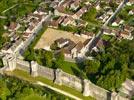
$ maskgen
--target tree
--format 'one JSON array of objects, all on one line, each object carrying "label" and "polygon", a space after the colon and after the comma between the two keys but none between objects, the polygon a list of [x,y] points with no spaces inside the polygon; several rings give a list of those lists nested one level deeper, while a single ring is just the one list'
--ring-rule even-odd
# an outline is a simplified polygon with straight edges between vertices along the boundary
[{"label": "tree", "polygon": [[92,60],[94,61],[88,60],[85,62],[86,67],[85,68],[86,73],[89,74],[93,74],[97,73],[100,66],[100,62],[97,60]]},{"label": "tree", "polygon": [[7,96],[11,95],[10,94],[10,92],[8,88],[7,87],[5,82],[2,81],[4,80],[0,80],[0,99],[3,100],[7,100]]},{"label": "tree", "polygon": [[63,63],[64,59],[64,54],[62,50],[60,50],[62,51],[58,53],[55,57],[57,62],[59,62]]},{"label": "tree", "polygon": [[44,56],[42,60],[43,60],[44,65],[48,66],[49,67],[53,66],[52,65],[53,55],[51,51],[45,51],[44,54]]},{"label": "tree", "polygon": [[82,19],[86,21],[91,22],[96,24],[97,23],[98,25],[98,21],[96,21],[96,18],[95,20],[97,13],[96,7],[95,9],[94,7],[92,8],[84,14],[83,13]]}]

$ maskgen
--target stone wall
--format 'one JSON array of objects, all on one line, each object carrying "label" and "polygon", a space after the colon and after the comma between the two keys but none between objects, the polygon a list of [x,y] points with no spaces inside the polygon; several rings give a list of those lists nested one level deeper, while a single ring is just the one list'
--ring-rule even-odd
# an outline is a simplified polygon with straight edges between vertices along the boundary
[{"label": "stone wall", "polygon": [[[85,79],[81,79],[73,75],[67,74],[69,73],[64,72],[60,69],[53,69],[46,67],[42,66],[38,64],[34,61],[33,60],[30,64],[28,61],[24,61],[19,59],[16,59],[16,69],[18,69],[26,71],[30,73],[33,77],[40,76],[41,76],[50,80],[55,81],[53,82],[60,85],[64,85],[72,88],[82,93],[83,93],[84,96],[91,96],[95,98],[97,100],[124,100],[119,98],[121,98],[121,97],[118,93],[114,94],[113,93],[106,90],[96,85],[91,82],[90,81],[90,80]],[[123,99],[125,100],[127,100],[127,99]],[[11,66],[6,66],[9,67]]]},{"label": "stone wall", "polygon": [[[54,75],[55,77],[54,73],[54,69],[49,68],[42,66],[38,64],[36,65],[37,69],[38,76],[41,76],[51,80],[54,80]],[[25,61],[18,59],[17,60],[17,64],[16,68],[22,70],[26,71],[30,73],[32,73],[31,63],[27,62],[29,61]]]},{"label": "stone wall", "polygon": [[16,61],[17,65],[16,63],[16,69],[18,69],[26,71],[30,73],[30,63],[29,62],[18,59],[16,60],[17,62]]},{"label": "stone wall", "polygon": [[54,73],[54,69],[49,68],[42,66],[38,65],[38,75],[46,78],[52,80],[54,80],[55,76]]},{"label": "stone wall", "polygon": [[47,67],[42,66],[33,61],[31,62],[33,63],[29,63],[29,62],[18,59],[17,60],[17,67],[15,68],[26,71],[30,73],[30,72],[32,73],[32,70],[35,74],[36,72],[36,75],[32,74],[30,74],[35,77],[37,76],[41,76],[53,81],[57,84],[62,85],[64,85],[75,89],[80,92],[83,92],[83,95],[86,96],[90,96],[94,97],[98,100],[111,100],[107,98],[111,97],[110,96],[110,92],[104,89],[97,86],[89,81],[90,80],[85,79],[81,79],[73,75],[67,74],[69,73],[64,72],[60,69],[55,70]]},{"label": "stone wall", "polygon": [[82,80],[78,78],[77,77],[64,72],[60,69],[57,69],[56,72],[56,76],[55,83],[59,84],[60,85],[64,85],[68,86],[72,88],[76,88],[75,89],[82,92],[83,88],[82,90]]},{"label": "stone wall", "polygon": [[91,80],[84,79],[84,80],[77,77],[73,75],[71,75],[67,73],[62,71],[63,70],[57,69],[56,72],[56,78],[55,83],[59,84],[60,85],[64,85],[75,89],[81,92],[83,92],[84,97],[85,96],[89,96],[89,95],[96,98],[98,100],[110,100],[111,94],[110,92],[102,88],[97,86],[94,84],[89,81]]}]

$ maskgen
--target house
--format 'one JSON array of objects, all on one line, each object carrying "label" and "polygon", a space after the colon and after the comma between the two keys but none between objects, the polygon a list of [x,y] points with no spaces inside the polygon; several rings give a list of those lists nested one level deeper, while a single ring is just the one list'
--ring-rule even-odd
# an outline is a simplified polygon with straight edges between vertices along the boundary
[{"label": "house", "polygon": [[56,42],[58,47],[61,48],[68,44],[69,43],[68,39],[61,38],[55,41]]},{"label": "house", "polygon": [[112,9],[110,9],[105,13],[108,15],[112,15],[114,13]]},{"label": "house", "polygon": [[73,55],[71,51],[76,45],[76,43],[75,43],[69,39],[69,41],[68,45],[64,48],[63,53],[64,51],[64,56],[67,58],[73,58]]},{"label": "house", "polygon": [[134,32],[134,28],[128,25],[125,25],[124,28],[124,30],[130,32],[130,34],[133,30]]},{"label": "house", "polygon": [[134,0],[126,0],[129,1],[125,4],[128,6],[132,6],[134,4]]},{"label": "house", "polygon": [[55,20],[52,21],[51,20],[49,26],[54,28],[58,28],[58,24],[59,25],[57,21]]},{"label": "house", "polygon": [[134,9],[133,9],[129,11],[129,15],[134,15]]},{"label": "house", "polygon": [[74,10],[77,10],[79,7],[81,0],[74,0],[72,4],[71,2],[70,8]]},{"label": "house", "polygon": [[115,31],[110,29],[103,29],[103,33],[106,35],[115,35]]},{"label": "house", "polygon": [[3,53],[18,53],[18,52],[22,47],[23,49],[24,43],[21,39],[19,39],[15,41],[16,42],[12,44],[10,43],[6,44],[4,48],[2,50]]},{"label": "house", "polygon": [[70,50],[66,48],[64,49],[63,50],[64,56],[67,58],[72,58],[72,55]]},{"label": "house", "polygon": [[30,33],[25,32],[24,34],[23,32],[23,37],[26,38],[27,38],[32,34]]},{"label": "house", "polygon": [[121,38],[132,40],[133,38],[132,34],[130,34],[132,33],[127,31],[123,31],[121,32],[120,33],[120,37],[123,37]]},{"label": "house", "polygon": [[84,45],[85,53],[87,52],[89,48],[90,42],[93,38],[91,38],[86,40],[85,40],[83,44]]},{"label": "house", "polygon": [[27,29],[26,30],[27,33],[33,33],[34,29],[34,26],[33,25],[29,25]]},{"label": "house", "polygon": [[70,16],[66,16],[64,19],[64,21],[62,23],[63,26],[66,26],[70,24],[75,25],[75,23],[74,19]]},{"label": "house", "polygon": [[72,1],[73,0],[65,0],[59,5],[61,5],[65,8],[69,8]]},{"label": "house", "polygon": [[79,34],[81,35],[81,37],[88,39],[92,38],[95,34],[92,32],[83,32]]},{"label": "house", "polygon": [[122,21],[119,17],[117,18],[116,18],[112,24],[112,26],[119,26],[119,25],[124,23],[123,19]]},{"label": "house", "polygon": [[19,24],[15,22],[11,22],[8,28],[9,31],[15,31],[21,26]]},{"label": "house", "polygon": [[59,4],[59,1],[55,2],[57,1],[53,1],[50,5],[50,7],[56,8]]},{"label": "house", "polygon": [[112,31],[111,29],[103,29],[103,34],[109,35],[113,32]]},{"label": "house", "polygon": [[96,8],[95,6],[96,10],[100,10],[101,9],[100,4],[101,3],[97,3]]},{"label": "house", "polygon": [[66,16],[68,15],[64,13],[65,8],[63,8],[65,7],[61,5],[61,6],[56,7],[54,11],[54,14],[58,16]]},{"label": "house", "polygon": [[54,28],[58,28],[59,24],[61,24],[63,21],[65,17],[64,16],[60,16],[57,20],[54,20],[50,21],[50,25],[49,26]]},{"label": "house", "polygon": [[72,16],[74,19],[79,19],[86,11],[87,13],[88,8],[85,6],[83,7],[79,10]]},{"label": "house", "polygon": [[60,16],[57,20],[58,24],[61,24],[63,21],[65,17],[66,16]]},{"label": "house", "polygon": [[98,52],[102,50],[104,46],[104,40],[100,39],[97,43],[95,47],[91,49],[93,50],[92,51]]},{"label": "house", "polygon": [[83,57],[84,53],[84,46],[82,42],[81,41],[77,43],[75,47],[71,50],[71,55],[72,53],[73,58],[79,58]]}]

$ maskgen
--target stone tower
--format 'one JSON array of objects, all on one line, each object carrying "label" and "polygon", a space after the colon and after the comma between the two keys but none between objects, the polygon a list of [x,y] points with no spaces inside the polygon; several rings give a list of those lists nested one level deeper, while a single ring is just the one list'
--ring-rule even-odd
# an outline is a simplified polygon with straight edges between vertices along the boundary
[{"label": "stone tower", "polygon": [[38,76],[38,63],[34,61],[31,61],[31,75],[34,77]]},{"label": "stone tower", "polygon": [[84,91],[83,89],[83,94],[84,96],[88,96],[92,94],[91,93],[89,85],[90,82],[86,79],[84,79],[84,86],[83,84],[84,88],[83,86]]},{"label": "stone tower", "polygon": [[2,58],[4,67],[6,67],[6,70],[9,71],[13,71],[16,67],[16,56],[12,54],[7,54]]},{"label": "stone tower", "polygon": [[55,83],[60,84],[58,85],[62,85],[62,79],[61,81],[62,75],[62,70],[60,69],[56,69],[56,73],[55,71],[56,76]]}]

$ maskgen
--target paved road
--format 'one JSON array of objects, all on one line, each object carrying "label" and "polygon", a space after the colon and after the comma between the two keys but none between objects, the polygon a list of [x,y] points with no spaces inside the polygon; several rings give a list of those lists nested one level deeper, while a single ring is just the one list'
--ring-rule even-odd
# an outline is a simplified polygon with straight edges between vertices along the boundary
[{"label": "paved road", "polygon": [[75,96],[71,94],[57,88],[55,88],[49,85],[43,83],[39,81],[38,80],[36,84],[47,87],[48,88],[58,92],[67,96],[76,100],[82,100],[82,99]]},{"label": "paved road", "polygon": [[117,14],[124,6],[125,4],[124,0],[120,3],[120,4],[116,10],[113,14],[114,15],[110,15],[112,16],[103,24],[101,31],[99,31],[97,35],[93,38],[89,46],[89,52],[91,52],[92,48],[95,47],[98,42],[103,34],[103,28],[105,28],[109,23]]}]

